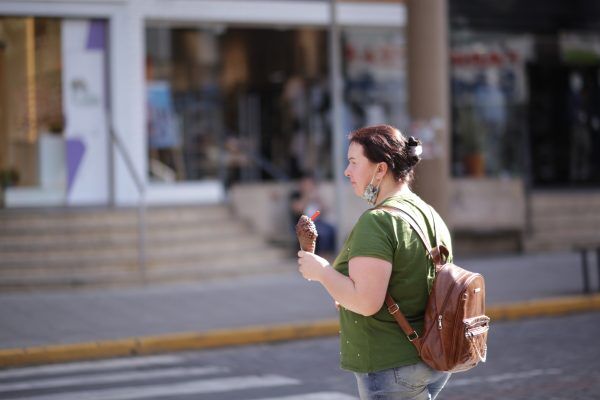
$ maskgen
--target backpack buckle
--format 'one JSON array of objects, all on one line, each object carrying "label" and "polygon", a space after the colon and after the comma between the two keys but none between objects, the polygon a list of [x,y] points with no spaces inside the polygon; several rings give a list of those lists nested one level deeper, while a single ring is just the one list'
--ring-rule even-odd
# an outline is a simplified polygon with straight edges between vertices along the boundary
[{"label": "backpack buckle", "polygon": [[399,307],[397,303],[394,303],[394,304],[388,307],[388,312],[393,315],[399,311]]},{"label": "backpack buckle", "polygon": [[412,333],[406,336],[409,341],[412,342],[417,339],[419,338],[418,332],[414,331]]}]

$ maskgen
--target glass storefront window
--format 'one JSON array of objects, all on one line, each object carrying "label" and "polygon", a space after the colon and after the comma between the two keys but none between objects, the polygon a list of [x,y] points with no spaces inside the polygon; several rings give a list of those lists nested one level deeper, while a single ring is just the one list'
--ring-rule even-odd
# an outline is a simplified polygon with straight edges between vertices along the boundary
[{"label": "glass storefront window", "polygon": [[535,187],[596,186],[600,181],[600,34],[589,32],[565,31],[554,34],[539,34],[495,33],[456,28],[451,35],[452,145],[452,170],[455,177],[523,177]]},{"label": "glass storefront window", "polygon": [[65,187],[64,154],[62,138],[64,125],[62,105],[61,49],[61,23],[59,19],[39,18],[17,18],[1,17],[0,22],[0,185],[4,188],[22,186],[26,187],[43,186],[60,189]]},{"label": "glass storefront window", "polygon": [[165,181],[184,180],[193,180],[216,176],[218,164],[216,158],[223,129],[221,115],[221,96],[218,83],[220,62],[218,48],[219,32],[211,30],[160,28],[146,29],[147,51],[147,66],[148,144],[150,155],[150,170],[152,179]]},{"label": "glass storefront window", "polygon": [[76,204],[104,204],[108,198],[108,135],[106,119],[106,44],[107,21],[77,18],[0,17],[0,182],[1,188],[0,197],[5,207],[71,205]]},{"label": "glass storefront window", "polygon": [[451,54],[452,130],[452,171],[454,176],[487,177],[502,177],[521,176],[523,169],[523,159],[526,146],[527,124],[527,104],[529,100],[526,71],[528,63],[532,57],[532,38],[526,35],[476,34],[469,32],[455,31],[452,35]]},{"label": "glass storefront window", "polygon": [[343,58],[345,89],[344,99],[351,118],[345,125],[344,130],[348,132],[363,126],[386,123],[395,126],[406,132],[410,124],[407,103],[406,72],[406,47],[404,33],[400,29],[378,28],[347,28],[343,31],[344,53]]},{"label": "glass storefront window", "polygon": [[[295,28],[242,27],[222,25],[204,25],[192,28],[164,22],[148,22],[146,32],[149,173],[152,180],[165,182],[221,179],[227,188],[232,182],[296,178],[305,173],[311,173],[320,178],[332,178],[329,80],[327,34],[325,29],[303,27]],[[407,124],[403,32],[396,29],[345,28],[343,32],[344,128],[345,133],[362,125],[387,122],[404,128]]]},{"label": "glass storefront window", "polygon": [[[146,29],[148,122],[150,174],[153,181],[189,181],[205,179],[222,179],[226,185],[238,180],[283,179],[299,170],[297,152],[313,153],[305,147],[319,146],[319,129],[325,122],[318,119],[325,111],[324,97],[327,71],[324,49],[326,37],[324,31],[310,28],[288,29],[245,28],[211,24],[198,29],[165,24],[150,24]],[[309,144],[297,138],[307,133],[310,125]]]}]

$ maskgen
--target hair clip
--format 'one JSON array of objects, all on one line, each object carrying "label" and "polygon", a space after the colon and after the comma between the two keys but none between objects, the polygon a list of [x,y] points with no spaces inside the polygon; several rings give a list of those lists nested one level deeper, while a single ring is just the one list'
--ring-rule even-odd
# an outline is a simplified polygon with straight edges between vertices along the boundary
[{"label": "hair clip", "polygon": [[409,156],[413,157],[417,157],[421,155],[423,151],[423,149],[420,141],[414,137],[412,135],[408,140],[408,152]]}]

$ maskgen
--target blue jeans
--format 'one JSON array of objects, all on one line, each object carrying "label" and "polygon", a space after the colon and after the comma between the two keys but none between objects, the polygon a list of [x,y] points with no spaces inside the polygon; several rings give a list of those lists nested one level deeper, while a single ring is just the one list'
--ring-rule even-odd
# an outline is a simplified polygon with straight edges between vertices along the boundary
[{"label": "blue jeans", "polygon": [[435,399],[450,377],[451,373],[441,372],[434,370],[422,362],[416,364],[370,373],[355,373],[360,397],[361,400],[431,400]]}]

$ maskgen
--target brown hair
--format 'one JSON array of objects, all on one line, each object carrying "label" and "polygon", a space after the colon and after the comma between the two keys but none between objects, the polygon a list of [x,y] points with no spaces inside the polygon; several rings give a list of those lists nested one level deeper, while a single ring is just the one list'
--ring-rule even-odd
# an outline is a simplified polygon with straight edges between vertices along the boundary
[{"label": "brown hair", "polygon": [[422,143],[413,137],[405,138],[399,130],[389,125],[375,125],[361,128],[353,132],[349,136],[350,143],[356,143],[362,145],[364,153],[367,159],[374,163],[385,162],[396,180],[408,183],[411,182],[414,176],[414,168],[421,159],[413,150]]}]

